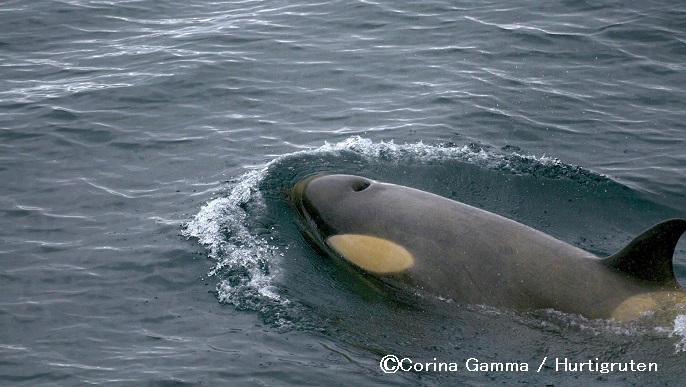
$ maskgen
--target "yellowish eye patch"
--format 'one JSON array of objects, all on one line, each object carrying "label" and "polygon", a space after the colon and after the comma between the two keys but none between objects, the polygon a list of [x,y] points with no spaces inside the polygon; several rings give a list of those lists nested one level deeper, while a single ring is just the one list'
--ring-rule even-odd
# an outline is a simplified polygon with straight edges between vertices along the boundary
[{"label": "yellowish eye patch", "polygon": [[349,261],[367,271],[377,274],[382,274],[399,273],[413,266],[414,264],[414,256],[402,246],[385,239],[367,235],[353,234],[340,234],[328,238],[327,243],[337,252]]}]

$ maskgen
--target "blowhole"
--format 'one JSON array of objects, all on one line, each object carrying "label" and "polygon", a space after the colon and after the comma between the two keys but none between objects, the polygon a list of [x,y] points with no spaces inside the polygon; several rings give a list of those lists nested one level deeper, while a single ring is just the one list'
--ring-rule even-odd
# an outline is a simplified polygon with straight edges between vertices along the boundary
[{"label": "blowhole", "polygon": [[352,183],[351,187],[355,192],[359,192],[364,190],[370,186],[371,184],[369,181],[365,180],[359,180]]}]

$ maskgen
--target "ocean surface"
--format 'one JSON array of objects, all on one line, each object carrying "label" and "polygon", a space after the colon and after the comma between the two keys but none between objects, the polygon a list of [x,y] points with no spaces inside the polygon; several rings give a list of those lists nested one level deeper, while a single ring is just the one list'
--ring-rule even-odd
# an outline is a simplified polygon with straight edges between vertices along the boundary
[{"label": "ocean surface", "polygon": [[[316,172],[352,173],[433,192],[512,218],[602,257],[616,252],[641,231],[664,219],[686,217],[686,4],[678,1],[300,1],[7,0],[0,3],[0,385],[293,385],[332,386],[367,385],[679,385],[686,379],[686,315],[660,327],[590,320],[551,310],[520,312],[459,303],[418,294],[379,296],[366,291],[362,281],[313,251],[297,227],[287,191],[298,179]],[[658,371],[555,370],[554,359],[582,362],[656,363]],[[421,363],[455,363],[456,371],[418,370],[385,374],[378,363],[387,354]],[[468,361],[528,364],[528,371],[469,371]],[[686,236],[676,247],[674,266],[679,282],[686,285]]]}]

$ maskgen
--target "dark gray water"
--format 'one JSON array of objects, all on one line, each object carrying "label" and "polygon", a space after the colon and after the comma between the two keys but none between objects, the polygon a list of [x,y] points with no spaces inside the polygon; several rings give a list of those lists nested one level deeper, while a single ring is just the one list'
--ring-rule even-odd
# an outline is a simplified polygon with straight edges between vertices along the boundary
[{"label": "dark gray water", "polygon": [[[684,381],[686,320],[663,327],[625,326],[547,311],[516,313],[412,295],[398,296],[370,292],[363,281],[317,255],[302,239],[285,199],[285,190],[302,176],[318,171],[355,173],[431,191],[513,218],[598,255],[612,254],[643,229],[664,218],[686,217],[686,7],[679,2],[377,1],[288,2],[284,1],[15,1],[0,3],[0,384],[36,385],[128,384],[335,385],[576,384],[673,385]],[[557,372],[549,366],[535,372],[543,357],[608,362],[656,362],[658,372]],[[387,354],[460,364],[458,372],[381,372],[378,361]],[[486,362],[527,362],[529,372],[469,372],[462,367],[470,356]],[[686,283],[686,246],[682,239],[675,255],[675,271],[682,284]]]}]

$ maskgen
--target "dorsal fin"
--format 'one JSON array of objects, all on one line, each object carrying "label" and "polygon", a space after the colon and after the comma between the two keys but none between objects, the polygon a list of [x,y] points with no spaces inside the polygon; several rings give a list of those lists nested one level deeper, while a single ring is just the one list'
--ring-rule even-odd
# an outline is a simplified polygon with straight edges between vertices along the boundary
[{"label": "dorsal fin", "polygon": [[686,230],[686,219],[670,219],[657,224],[636,237],[624,248],[615,254],[602,260],[607,267],[627,274],[638,279],[660,285],[677,284],[673,271],[672,260],[675,248],[681,236]]}]

